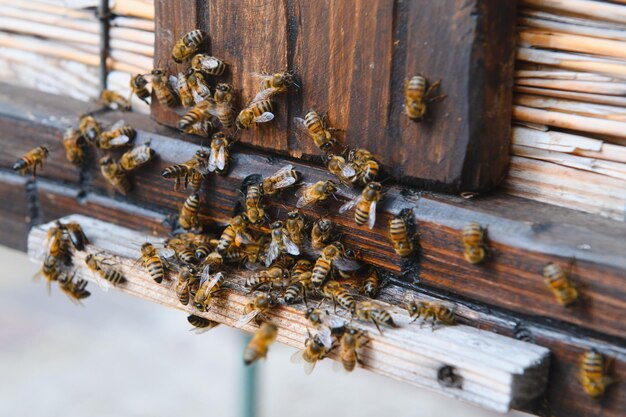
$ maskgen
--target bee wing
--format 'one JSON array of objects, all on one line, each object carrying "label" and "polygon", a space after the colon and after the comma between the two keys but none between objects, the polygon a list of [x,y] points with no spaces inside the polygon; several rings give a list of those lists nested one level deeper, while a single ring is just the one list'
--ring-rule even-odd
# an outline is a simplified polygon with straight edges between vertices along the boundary
[{"label": "bee wing", "polygon": [[211,70],[218,67],[221,61],[218,59],[212,56],[207,56],[200,59],[200,63],[202,67],[208,70]]},{"label": "bee wing", "polygon": [[356,260],[343,257],[339,257],[339,258],[333,260],[332,265],[338,269],[342,271],[353,271],[357,270],[361,268],[361,266]]},{"label": "bee wing", "polygon": [[175,261],[176,259],[176,255],[174,250],[169,248],[165,248],[160,250],[159,249],[159,254],[162,258],[167,260],[170,261]]},{"label": "bee wing", "polygon": [[328,325],[329,329],[335,329],[343,327],[345,327],[347,323],[347,321],[341,318],[332,316],[328,316]]},{"label": "bee wing", "polygon": [[110,140],[109,143],[112,146],[122,146],[127,144],[130,142],[130,138],[126,135],[120,135]]},{"label": "bee wing", "polygon": [[356,172],[351,164],[342,162],[338,162],[338,165],[341,170],[343,176],[347,177],[345,178],[350,178],[356,175]]},{"label": "bee wing", "polygon": [[110,288],[110,285],[108,281],[104,279],[96,273],[92,274],[95,276],[95,280],[100,289],[105,292],[108,292]]},{"label": "bee wing", "polygon": [[[168,78],[168,83],[170,88],[176,95],[180,97],[179,87],[184,79],[180,73],[178,77],[171,75]],[[186,86],[186,81],[185,83],[185,88]]]},{"label": "bee wing", "polygon": [[200,279],[200,286],[201,286],[207,281],[210,279],[210,267],[211,266],[207,265],[203,268]]},{"label": "bee wing", "polygon": [[257,93],[250,103],[251,105],[257,102],[265,100],[268,100],[274,93],[275,92],[273,88],[269,88],[261,90]]},{"label": "bee wing", "polygon": [[252,239],[250,235],[244,232],[238,232],[236,233],[235,240],[235,245],[237,246],[246,245],[252,243]]},{"label": "bee wing", "polygon": [[317,362],[317,360],[316,360],[312,362],[306,362],[305,360],[304,366],[304,370],[306,375],[310,375],[313,371]]},{"label": "bee wing", "polygon": [[358,204],[361,199],[361,195],[357,197],[352,199],[347,202],[340,207],[339,212],[340,213],[344,213],[352,209]]},{"label": "bee wing", "polygon": [[318,335],[320,339],[326,348],[326,349],[330,350],[332,346],[332,337],[330,328],[326,326],[321,326],[318,331]]},{"label": "bee wing", "polygon": [[119,119],[121,120],[116,121],[113,125],[109,127],[108,131],[116,130],[124,126],[125,125],[125,121],[123,119]]},{"label": "bee wing", "polygon": [[280,254],[280,249],[279,245],[276,241],[272,240],[272,241],[269,245],[266,255],[265,263],[266,267],[269,267],[273,262]]},{"label": "bee wing", "polygon": [[294,117],[292,120],[296,128],[308,134],[308,129],[306,126],[306,121],[302,118],[298,117]]},{"label": "bee wing", "polygon": [[216,165],[219,170],[223,170],[225,168],[226,160],[225,151],[225,147],[221,146],[218,152],[216,163]]},{"label": "bee wing", "polygon": [[256,118],[254,120],[255,123],[263,123],[268,122],[274,119],[274,114],[270,112],[265,112]]},{"label": "bee wing", "polygon": [[[208,291],[209,291],[222,279],[224,275],[222,272],[218,272],[212,277],[210,279],[206,286],[207,290]],[[208,267],[209,266],[205,267],[208,268]]]},{"label": "bee wing", "polygon": [[259,314],[259,310],[255,309],[252,310],[252,311],[248,313],[243,316],[235,323],[235,327],[240,328],[242,327],[251,321]]},{"label": "bee wing", "polygon": [[283,234],[283,243],[287,252],[292,255],[298,255],[300,254],[300,250],[298,246],[285,234]]},{"label": "bee wing", "polygon": [[375,224],[376,218],[376,209],[377,203],[376,201],[372,201],[370,205],[368,220],[368,225],[369,229],[373,229]]},{"label": "bee wing", "polygon": [[303,350],[296,350],[298,351],[294,352],[290,358],[290,362],[296,364],[305,363],[305,361],[303,357]]},{"label": "bee wing", "polygon": [[213,148],[211,148],[208,163],[208,170],[211,172],[215,171],[217,167],[218,155]]},{"label": "bee wing", "polygon": [[284,178],[274,184],[275,189],[280,189],[288,187],[294,184],[296,184],[295,183],[297,179],[293,177],[289,176],[289,177]]}]

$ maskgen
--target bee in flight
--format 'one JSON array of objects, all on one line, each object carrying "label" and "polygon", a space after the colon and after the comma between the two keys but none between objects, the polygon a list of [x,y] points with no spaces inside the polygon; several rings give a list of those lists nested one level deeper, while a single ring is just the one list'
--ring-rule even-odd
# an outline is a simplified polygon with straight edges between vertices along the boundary
[{"label": "bee in flight", "polygon": [[357,225],[364,225],[366,222],[370,229],[373,229],[376,219],[376,207],[381,198],[381,193],[382,187],[380,183],[376,182],[369,182],[362,192],[361,195],[349,201],[340,207],[339,213],[344,213],[356,206],[355,213],[355,221]]},{"label": "bee in flight", "polygon": [[79,129],[84,138],[91,144],[95,144],[100,135],[102,131],[101,126],[92,115],[85,115],[80,118],[79,125]]},{"label": "bee in flight", "polygon": [[340,342],[340,356],[342,364],[345,370],[349,372],[353,371],[356,366],[356,364],[361,362],[357,351],[369,342],[369,338],[366,332],[362,330],[353,328],[347,328],[341,337]]},{"label": "bee in flight", "polygon": [[405,114],[411,119],[415,121],[421,121],[424,117],[427,109],[426,103],[440,100],[446,97],[445,95],[432,96],[433,92],[441,85],[441,79],[432,84],[427,88],[427,80],[422,76],[414,76],[409,80],[405,80],[404,90],[405,100]]},{"label": "bee in flight", "polygon": [[85,289],[88,283],[86,280],[82,279],[75,280],[75,275],[70,275],[66,272],[62,272],[58,278],[58,282],[60,290],[74,303],[78,305],[82,305],[81,300],[86,298],[90,296],[90,292]]},{"label": "bee in flight", "polygon": [[313,184],[305,183],[296,192],[296,196],[298,199],[296,206],[298,209],[324,201],[333,196],[337,189],[335,185],[332,181],[328,180],[326,181],[319,181]]},{"label": "bee in flight", "polygon": [[257,361],[258,359],[266,357],[269,347],[275,340],[279,329],[273,323],[264,322],[257,331],[256,331],[246,347],[244,351],[243,357],[245,365],[249,365]]},{"label": "bee in flight", "polygon": [[21,175],[25,175],[30,168],[32,171],[32,178],[35,178],[37,169],[39,167],[43,168],[43,161],[48,158],[49,153],[48,149],[43,146],[39,146],[29,151],[15,162],[12,167],[13,171],[20,171]]},{"label": "bee in flight", "polygon": [[78,129],[69,128],[64,132],[63,137],[63,143],[66,154],[68,161],[75,165],[79,167],[83,166],[85,159],[85,152],[84,148],[86,143],[82,135]]},{"label": "bee in flight", "polygon": [[311,374],[314,369],[317,362],[325,358],[331,350],[324,343],[321,337],[317,334],[313,337],[307,329],[307,337],[305,341],[305,348],[294,353],[291,358],[291,363],[303,363],[305,372],[307,375]]},{"label": "bee in flight", "polygon": [[203,31],[196,29],[187,33],[174,44],[172,51],[172,57],[175,62],[179,64],[188,59],[197,52],[204,40],[206,35]]},{"label": "bee in flight", "polygon": [[254,319],[257,325],[259,325],[263,322],[267,322],[269,318],[265,317],[267,312],[279,304],[273,295],[264,293],[257,296],[244,307],[244,315],[235,323],[235,327],[240,328],[247,324]]},{"label": "bee in flight", "polygon": [[189,315],[187,318],[188,322],[193,326],[190,330],[195,332],[197,334],[203,333],[219,325],[219,322],[208,319],[195,315]]},{"label": "bee in flight", "polygon": [[461,232],[461,239],[464,249],[464,256],[465,260],[473,264],[481,263],[485,257],[484,229],[476,222],[470,222],[465,226]]},{"label": "bee in flight", "polygon": [[119,163],[114,161],[110,155],[100,158],[100,166],[101,172],[104,177],[112,187],[123,195],[127,195],[131,191],[132,186],[126,174],[126,172]]},{"label": "bee in flight", "polygon": [[590,396],[596,398],[604,394],[606,387],[610,385],[613,381],[607,374],[608,364],[602,354],[595,349],[591,349],[583,354],[581,358],[580,378],[584,391]]},{"label": "bee in flight", "polygon": [[572,284],[565,273],[560,266],[550,263],[544,267],[544,271],[543,273],[546,283],[553,293],[558,303],[564,306],[569,306],[578,300],[578,291]]},{"label": "bee in flight", "polygon": [[118,93],[110,90],[105,89],[101,92],[100,99],[100,103],[105,106],[112,110],[125,111],[131,111],[131,105],[127,99]]},{"label": "bee in flight", "polygon": [[196,54],[191,61],[191,68],[195,71],[200,71],[209,75],[216,76],[220,76],[224,73],[226,68],[226,64],[221,60],[215,57],[204,54]]},{"label": "bee in flight", "polygon": [[265,264],[268,268],[282,253],[287,253],[291,255],[300,255],[300,248],[293,242],[289,236],[289,234],[282,221],[276,221],[271,226],[271,241],[266,253]]},{"label": "bee in flight", "polygon": [[102,132],[98,137],[95,142],[96,147],[100,149],[105,150],[123,147],[127,145],[136,137],[136,130],[130,126],[125,124],[124,120],[119,120],[106,131]]},{"label": "bee in flight", "polygon": [[295,125],[298,129],[305,130],[316,146],[325,153],[330,153],[333,149],[336,143],[336,141],[331,134],[331,130],[328,126],[328,121],[326,115],[320,117],[318,113],[313,110],[309,110],[303,119],[301,118],[294,118]]},{"label": "bee in flight", "polygon": [[151,94],[147,86],[148,82],[145,77],[145,76],[141,74],[134,75],[130,79],[130,85],[131,95],[129,98],[129,102],[132,97],[133,93],[140,99],[147,104],[150,104],[148,100]]},{"label": "bee in flight", "polygon": [[148,144],[143,144],[132,149],[126,152],[121,156],[120,160],[120,164],[122,168],[126,171],[132,171],[137,169],[151,161],[154,157],[156,153]]},{"label": "bee in flight", "polygon": [[286,165],[270,176],[262,180],[261,186],[262,192],[264,196],[272,196],[277,195],[280,191],[293,185],[299,180],[301,176],[299,172],[294,169],[292,165]]}]

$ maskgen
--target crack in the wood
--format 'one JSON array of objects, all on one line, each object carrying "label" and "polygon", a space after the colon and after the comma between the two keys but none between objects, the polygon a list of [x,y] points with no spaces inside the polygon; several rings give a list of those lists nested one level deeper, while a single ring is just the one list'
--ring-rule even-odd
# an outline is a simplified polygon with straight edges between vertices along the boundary
[{"label": "crack in the wood", "polygon": [[36,225],[41,224],[42,220],[42,214],[37,188],[37,184],[36,179],[29,179],[25,184],[25,192],[26,196],[29,225],[31,228]]}]

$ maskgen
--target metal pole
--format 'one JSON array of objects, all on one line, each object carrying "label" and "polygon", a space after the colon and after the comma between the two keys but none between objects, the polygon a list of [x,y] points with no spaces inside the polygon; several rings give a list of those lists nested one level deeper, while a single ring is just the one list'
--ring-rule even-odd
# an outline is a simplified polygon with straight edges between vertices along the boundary
[{"label": "metal pole", "polygon": [[99,65],[100,87],[101,91],[107,88],[107,79],[108,73],[107,62],[109,54],[109,31],[110,23],[109,4],[109,0],[101,0],[98,8],[97,15],[100,22],[100,60]]},{"label": "metal pole", "polygon": [[[241,413],[241,417],[256,417],[257,399],[257,365],[256,363],[246,366],[241,360],[242,372],[241,376],[242,380],[243,397]],[[243,348],[245,348],[252,336],[250,334],[246,334],[243,338]]]}]

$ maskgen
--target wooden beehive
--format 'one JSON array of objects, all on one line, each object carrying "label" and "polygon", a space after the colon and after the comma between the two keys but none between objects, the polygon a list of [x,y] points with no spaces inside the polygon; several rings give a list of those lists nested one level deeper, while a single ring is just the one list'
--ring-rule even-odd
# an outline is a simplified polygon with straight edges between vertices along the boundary
[{"label": "wooden beehive", "polygon": [[[354,227],[351,217],[337,214],[334,203],[328,215],[346,236],[346,243],[361,250],[362,259],[394,274],[392,289],[400,293],[406,288],[457,303],[462,323],[506,335],[528,337],[553,352],[547,394],[534,403],[514,406],[546,415],[620,415],[626,407],[623,384],[615,384],[600,402],[585,397],[578,382],[579,354],[593,346],[614,359],[611,374],[619,381],[626,377],[624,341],[625,212],[624,143],[622,86],[626,65],[619,52],[623,42],[625,5],[594,1],[520,1],[517,10],[517,50],[513,50],[514,2],[462,2],[419,2],[383,1],[354,3],[354,11],[343,2],[270,1],[246,2],[200,1],[182,8],[174,2],[157,1],[155,13],[148,2],[117,0],[112,25],[109,84],[126,88],[127,73],[148,72],[151,58],[163,61],[177,36],[196,26],[209,32],[211,52],[227,59],[234,69],[228,77],[245,95],[254,90],[253,72],[294,69],[303,85],[300,93],[278,100],[279,116],[277,127],[244,134],[230,176],[212,179],[203,191],[212,197],[202,212],[203,219],[222,226],[232,214],[240,181],[251,173],[269,174],[289,161],[311,181],[328,177],[313,147],[296,137],[290,120],[312,107],[328,110],[331,122],[344,130],[343,143],[376,149],[398,184],[391,183],[374,231]],[[58,148],[60,132],[86,110],[84,103],[3,84],[0,123],[7,152],[0,157],[0,186],[4,195],[1,242],[24,250],[29,227],[77,212],[147,233],[165,236],[171,230],[164,218],[178,209],[185,194],[173,192],[159,174],[164,167],[187,159],[198,147],[199,141],[135,114],[109,114],[102,117],[111,122],[122,117],[139,129],[138,143],[151,140],[161,159],[133,179],[138,187],[127,199],[111,198],[96,166],[77,171],[58,152],[52,154],[36,183],[15,175],[8,169],[17,157],[39,143]],[[98,95],[98,49],[35,31],[37,24],[24,29],[0,25],[2,80],[84,100]],[[401,81],[412,72],[447,72],[442,85],[448,98],[433,108],[433,120],[424,125],[410,124],[402,114]],[[409,262],[398,259],[387,241],[387,220],[406,206],[415,210],[420,236],[419,253]],[[556,304],[542,281],[541,270],[550,261],[566,266],[575,257],[571,276],[586,301],[568,310]],[[457,232],[470,220],[487,225],[493,259],[483,266],[470,266],[463,260]],[[450,59],[464,59],[461,52],[433,60],[416,60],[415,56],[430,55],[445,48],[460,33],[471,33],[455,44],[457,51],[480,51],[498,62],[506,62],[497,75],[488,59],[472,67],[450,64]],[[469,200],[449,195],[422,192],[422,186],[450,191],[480,190],[498,182],[508,172],[503,188]],[[23,20],[53,14],[52,8],[35,10],[40,3],[1,2],[0,10],[19,9]],[[26,84],[30,62],[44,54],[51,62],[39,83]],[[69,27],[92,18],[96,3],[87,11],[55,8]],[[461,82],[451,85],[444,80],[477,77],[477,70],[484,78],[471,84],[475,95],[463,95]],[[155,106],[152,117],[171,126],[178,117]],[[491,104],[510,102],[514,90],[514,105],[503,104],[486,120],[479,115]],[[506,170],[508,136],[509,114],[513,117],[510,169]],[[460,135],[446,135],[450,123],[458,128],[475,126]],[[152,18],[156,17],[156,51],[150,44]],[[15,37],[33,56],[15,54]],[[233,26],[255,32],[257,38],[240,37]],[[497,33],[502,35],[481,50],[479,42]],[[296,201],[289,197],[275,206],[292,209]],[[61,71],[68,77],[82,76],[81,81],[59,82]],[[257,43],[274,45],[269,55],[259,50]],[[516,70],[513,74],[513,52],[517,53]],[[483,106],[468,109],[483,97]],[[462,111],[461,121],[449,119]],[[306,162],[286,158],[302,156]],[[349,84],[343,74],[353,74]],[[317,72],[316,63],[327,69]],[[515,88],[509,87],[514,73]]]}]

